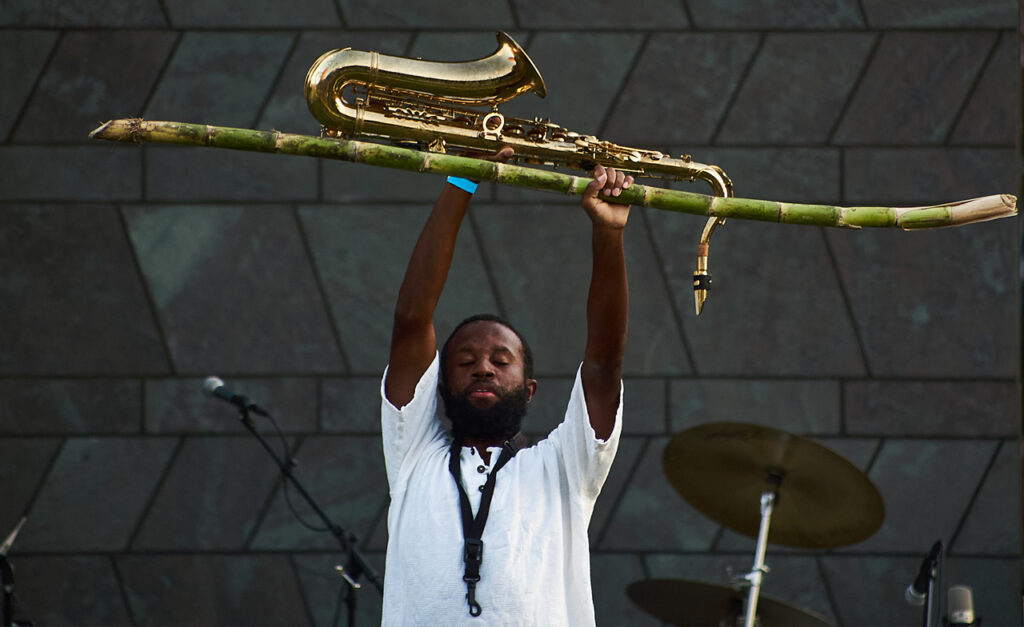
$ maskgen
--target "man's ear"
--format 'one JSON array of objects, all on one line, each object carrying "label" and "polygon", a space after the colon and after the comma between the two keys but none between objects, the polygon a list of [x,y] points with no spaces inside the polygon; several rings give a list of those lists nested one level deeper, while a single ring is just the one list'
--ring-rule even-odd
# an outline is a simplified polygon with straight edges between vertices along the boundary
[{"label": "man's ear", "polygon": [[537,380],[533,379],[526,379],[527,397],[527,401],[528,403],[532,401],[532,399],[536,393],[538,386]]}]

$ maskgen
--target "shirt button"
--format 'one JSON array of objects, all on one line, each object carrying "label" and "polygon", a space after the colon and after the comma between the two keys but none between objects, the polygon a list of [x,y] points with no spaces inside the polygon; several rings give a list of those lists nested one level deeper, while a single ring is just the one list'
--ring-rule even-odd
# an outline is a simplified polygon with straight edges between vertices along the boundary
[{"label": "shirt button", "polygon": [[477,472],[482,474],[486,472],[486,467],[483,465],[479,465],[477,468]]},{"label": "shirt button", "polygon": [[485,486],[484,485],[480,485],[478,489],[479,489],[480,492],[484,492],[485,488]]}]

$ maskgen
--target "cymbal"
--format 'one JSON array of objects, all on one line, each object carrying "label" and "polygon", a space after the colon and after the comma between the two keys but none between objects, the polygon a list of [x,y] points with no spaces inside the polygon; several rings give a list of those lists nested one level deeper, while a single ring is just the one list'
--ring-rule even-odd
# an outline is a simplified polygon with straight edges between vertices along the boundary
[{"label": "cymbal", "polygon": [[[636,606],[665,623],[683,627],[719,627],[723,625],[741,626],[745,617],[745,602],[747,594],[727,587],[693,581],[666,579],[653,579],[634,582],[627,587],[627,595]],[[760,627],[831,627],[830,623],[823,617],[814,613],[796,608],[779,601],[760,595],[757,608]]]},{"label": "cymbal", "polygon": [[728,528],[751,537],[757,538],[760,521],[760,495],[767,486],[770,472],[781,478],[770,523],[768,542],[804,548],[832,548],[862,541],[875,533],[884,521],[884,502],[870,479],[849,461],[816,442],[769,427],[742,423],[711,423],[691,428],[673,436],[664,452],[663,463],[669,481],[684,499],[705,515]]}]

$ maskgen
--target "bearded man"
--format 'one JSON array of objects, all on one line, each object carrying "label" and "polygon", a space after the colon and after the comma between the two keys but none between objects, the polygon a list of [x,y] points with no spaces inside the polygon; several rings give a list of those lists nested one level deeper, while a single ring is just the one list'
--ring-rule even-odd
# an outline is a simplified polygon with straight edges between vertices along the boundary
[{"label": "bearded man", "polygon": [[[515,438],[528,404],[537,391],[531,348],[513,327],[494,315],[469,317],[456,328],[438,354],[433,318],[453,257],[456,238],[476,184],[450,176],[417,241],[397,298],[389,363],[382,382],[382,437],[391,498],[383,609],[383,625],[593,625],[595,621],[591,589],[587,529],[596,499],[612,464],[621,429],[622,361],[627,329],[627,282],[622,237],[630,206],[609,202],[632,184],[632,178],[598,165],[581,203],[592,222],[593,267],[587,305],[587,342],[563,422],[537,445],[518,451]],[[453,429],[445,432],[436,413],[438,391]],[[505,163],[513,153],[508,147],[487,159]]]}]

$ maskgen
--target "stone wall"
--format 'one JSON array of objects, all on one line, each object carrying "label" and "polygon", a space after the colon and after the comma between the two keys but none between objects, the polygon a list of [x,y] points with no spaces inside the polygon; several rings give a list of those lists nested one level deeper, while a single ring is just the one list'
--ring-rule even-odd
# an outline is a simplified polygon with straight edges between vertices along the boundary
[{"label": "stone wall", "polygon": [[[306,530],[289,512],[272,463],[227,407],[202,395],[200,381],[214,373],[273,412],[298,462],[297,474],[335,521],[359,536],[372,562],[382,570],[387,501],[377,419],[379,376],[385,366],[391,309],[411,247],[442,182],[434,177],[317,160],[176,147],[106,145],[86,138],[98,122],[130,115],[317,134],[301,94],[305,71],[321,52],[343,46],[440,60],[466,60],[492,52],[495,30],[506,30],[524,45],[548,82],[549,98],[522,97],[504,109],[513,115],[544,116],[575,130],[720,165],[731,175],[738,196],[841,204],[927,204],[1019,190],[1021,93],[1018,5],[1011,0],[646,0],[632,4],[522,1],[360,1],[8,0],[0,4],[0,488],[0,535],[29,518],[11,553],[22,615],[41,625],[333,625],[342,585],[331,568],[342,559],[330,535]],[[632,330],[626,366],[626,415],[620,452],[591,524],[595,600],[599,625],[656,625],[625,598],[626,585],[649,576],[723,583],[752,564],[754,542],[701,515],[670,487],[660,461],[669,436],[700,423],[730,421],[764,424],[818,440],[863,469],[887,504],[885,523],[873,537],[855,545],[816,552],[771,545],[763,594],[822,614],[838,625],[917,625],[921,614],[902,600],[924,554],[937,538],[947,545],[946,584],[968,583],[987,626],[1021,624],[1020,230],[1017,218],[933,232],[853,231],[732,221],[716,232],[710,262],[716,285],[701,317],[693,316],[691,277],[702,218],[635,208],[627,233]],[[572,198],[483,185],[477,195],[437,319],[441,336],[469,312],[497,311],[517,323],[533,343],[541,385],[528,428],[541,436],[557,422],[582,349],[589,238],[586,219]],[[379,621],[380,596],[369,586],[360,594],[362,625]]]}]

